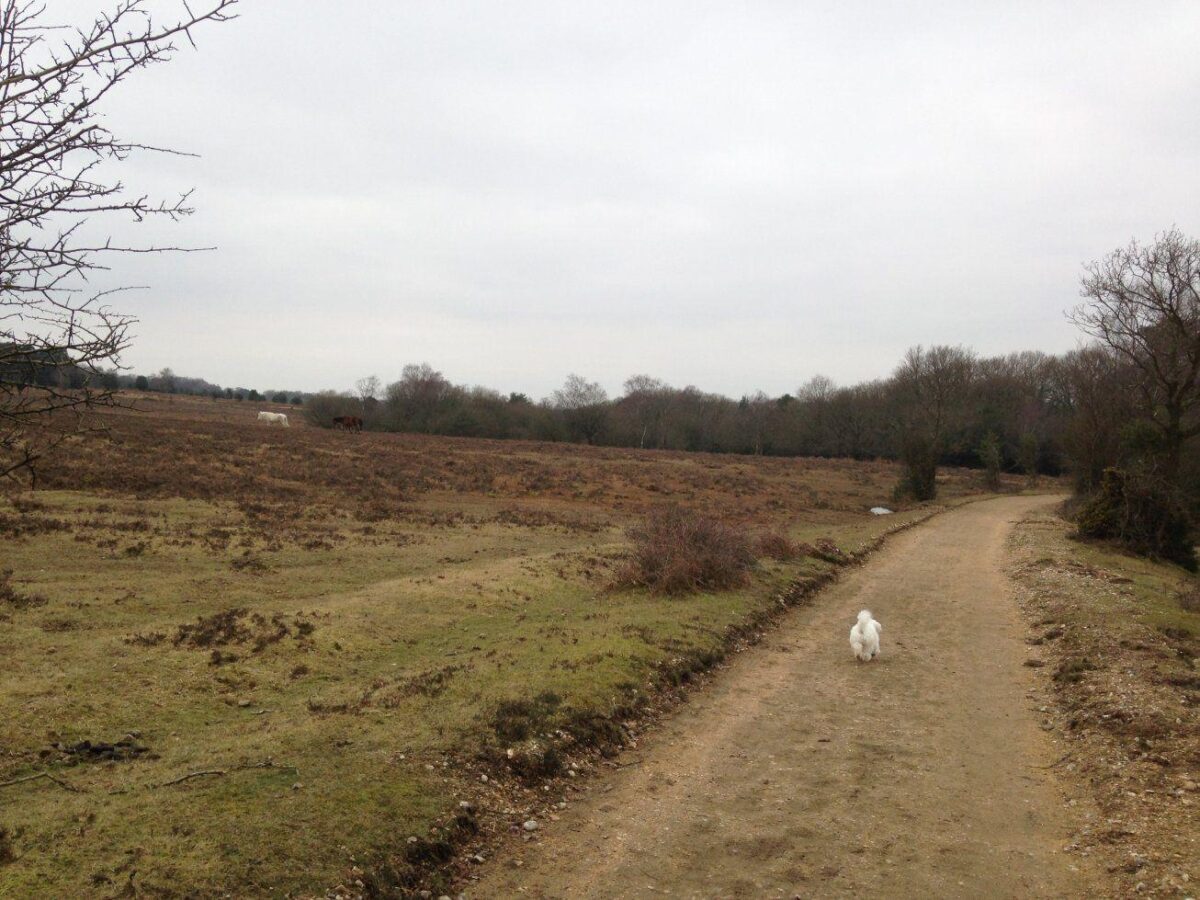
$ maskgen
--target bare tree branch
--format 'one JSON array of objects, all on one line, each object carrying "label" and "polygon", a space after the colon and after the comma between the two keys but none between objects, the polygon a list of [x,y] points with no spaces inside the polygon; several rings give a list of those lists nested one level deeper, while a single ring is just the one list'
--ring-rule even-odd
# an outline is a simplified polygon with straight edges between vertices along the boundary
[{"label": "bare tree branch", "polygon": [[196,248],[115,245],[111,240],[84,240],[81,226],[115,215],[141,221],[158,216],[176,220],[192,213],[188,191],[169,201],[128,193],[123,182],[106,180],[101,174],[102,163],[125,161],[133,152],[178,152],[120,139],[101,124],[100,113],[108,95],[133,73],[171,58],[181,37],[194,46],[193,28],[202,23],[228,21],[238,0],[211,0],[197,13],[181,2],[177,16],[164,23],[156,22],[144,0],[121,0],[86,27],[70,28],[47,21],[47,4],[33,0],[0,0],[0,479],[33,474],[35,464],[69,435],[87,427],[83,413],[115,402],[111,372],[130,340],[133,318],[110,309],[104,301],[115,292],[93,290],[88,275],[107,270],[104,260],[111,254],[178,252]]},{"label": "bare tree branch", "polygon": [[1200,243],[1187,237],[1174,228],[1157,236],[1153,244],[1143,246],[1134,242],[1085,267],[1081,294],[1087,299],[1072,312],[1072,321],[1086,333],[1098,339],[1132,367],[1138,375],[1137,388],[1145,418],[1159,430],[1164,444],[1164,475],[1173,481],[1178,472],[1184,442],[1200,434]]}]

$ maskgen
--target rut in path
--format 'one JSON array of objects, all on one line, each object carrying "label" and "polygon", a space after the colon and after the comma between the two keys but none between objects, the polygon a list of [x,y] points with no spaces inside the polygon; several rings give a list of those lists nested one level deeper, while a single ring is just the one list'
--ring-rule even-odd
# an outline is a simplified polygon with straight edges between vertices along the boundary
[{"label": "rut in path", "polygon": [[[903,534],[803,610],[793,611],[761,646],[742,655],[624,762],[632,762],[545,832],[539,844],[520,849],[524,867],[499,859],[467,893],[470,898],[499,897],[961,897],[1065,897],[1089,895],[1090,877],[1063,851],[1073,825],[1047,767],[1055,757],[1051,738],[1038,729],[1019,615],[1002,570],[1007,532],[1015,520],[1051,499],[1014,497],[969,504]],[[856,663],[848,647],[848,630],[861,607],[869,607],[883,624],[883,656],[871,663]]]}]

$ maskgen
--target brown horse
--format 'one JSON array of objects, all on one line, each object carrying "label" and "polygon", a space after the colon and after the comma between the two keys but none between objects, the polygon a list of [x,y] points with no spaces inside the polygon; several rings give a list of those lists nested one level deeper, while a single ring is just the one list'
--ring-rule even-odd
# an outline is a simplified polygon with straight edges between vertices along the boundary
[{"label": "brown horse", "polygon": [[356,416],[344,415],[346,416],[338,416],[333,418],[333,428],[340,430],[344,430],[354,432],[361,432],[363,428],[363,418]]}]

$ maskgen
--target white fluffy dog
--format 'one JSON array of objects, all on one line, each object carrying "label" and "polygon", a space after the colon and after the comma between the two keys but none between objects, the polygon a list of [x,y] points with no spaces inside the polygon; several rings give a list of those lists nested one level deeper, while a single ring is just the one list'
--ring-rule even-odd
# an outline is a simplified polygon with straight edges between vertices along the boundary
[{"label": "white fluffy dog", "polygon": [[849,637],[851,646],[856,658],[862,661],[869,661],[880,653],[880,633],[883,627],[878,621],[874,620],[869,610],[863,609],[858,615],[856,624],[851,628]]}]

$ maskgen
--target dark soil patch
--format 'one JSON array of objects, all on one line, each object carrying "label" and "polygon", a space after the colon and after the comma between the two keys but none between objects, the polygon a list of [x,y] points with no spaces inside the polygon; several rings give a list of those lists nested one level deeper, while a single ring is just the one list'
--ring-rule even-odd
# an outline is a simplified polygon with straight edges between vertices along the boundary
[{"label": "dark soil patch", "polygon": [[100,741],[83,740],[73,744],[57,743],[51,744],[49,749],[43,752],[42,756],[52,756],[56,754],[61,762],[68,765],[74,765],[82,763],[119,762],[135,760],[142,757],[154,759],[158,756],[152,753],[150,748],[138,743],[132,735],[112,743]]}]

